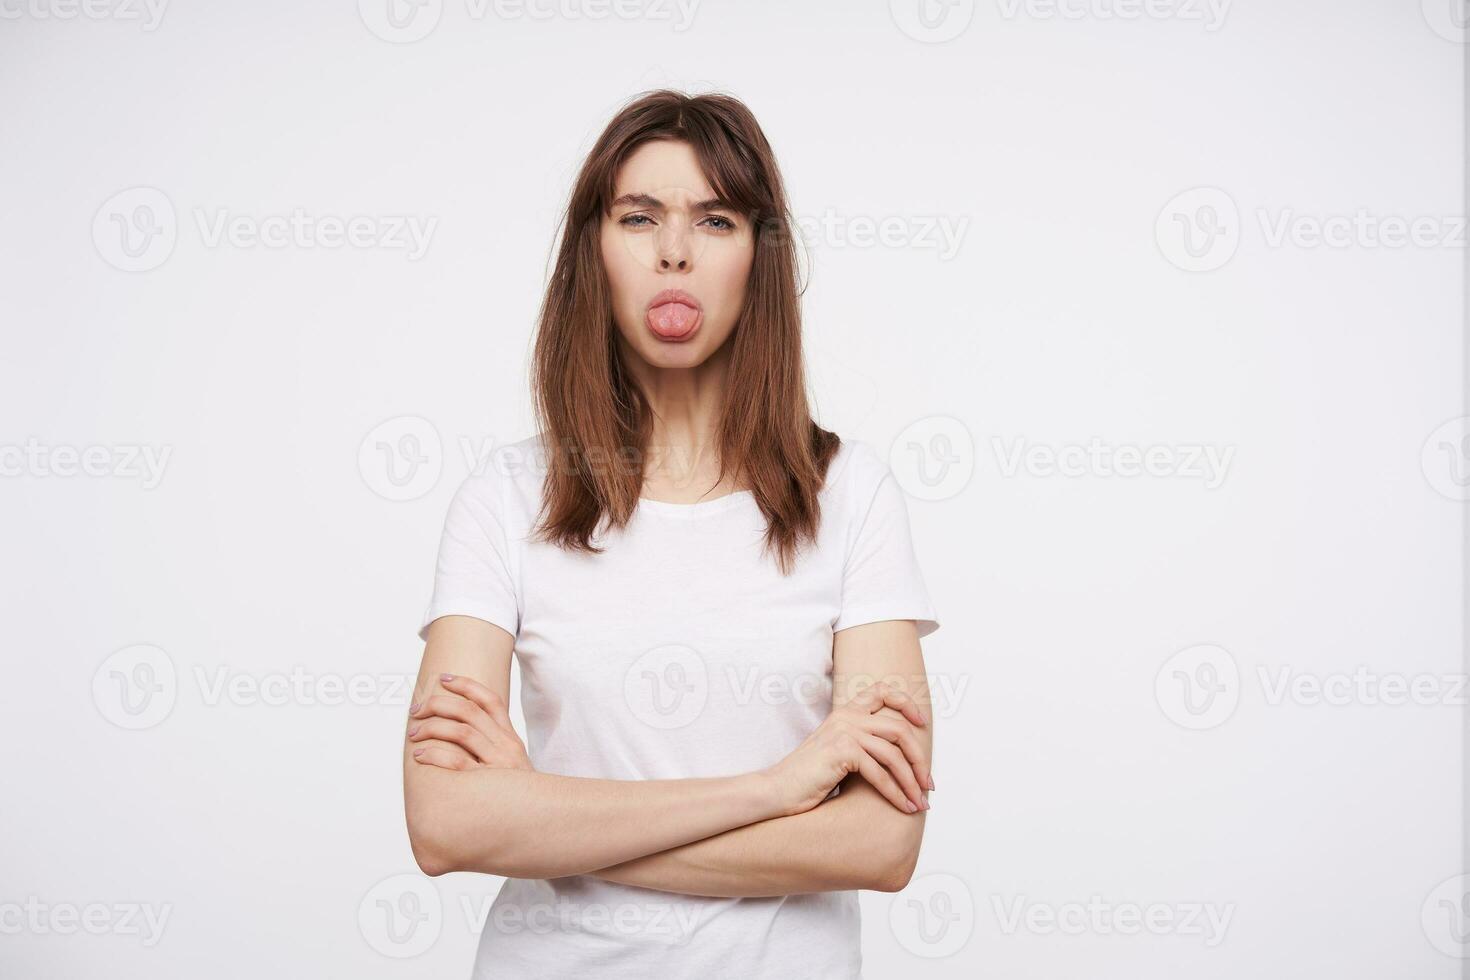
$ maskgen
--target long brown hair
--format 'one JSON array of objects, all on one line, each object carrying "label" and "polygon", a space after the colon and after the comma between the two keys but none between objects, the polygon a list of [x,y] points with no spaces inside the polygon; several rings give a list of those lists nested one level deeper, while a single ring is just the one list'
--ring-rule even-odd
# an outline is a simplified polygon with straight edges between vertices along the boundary
[{"label": "long brown hair", "polygon": [[555,263],[540,311],[532,374],[533,397],[548,464],[537,536],[571,550],[601,552],[591,541],[603,519],[620,528],[632,518],[643,482],[642,462],[652,425],[651,410],[622,360],[599,242],[601,219],[610,212],[618,169],[636,147],[656,139],[689,143],[716,195],[753,219],[753,260],[743,306],[730,339],[730,377],[719,423],[721,480],[728,471],[744,477],[767,522],[764,551],[775,554],[782,574],[791,572],[802,543],[814,540],[821,516],[818,494],[841,439],[814,423],[809,410],[802,350],[797,251],[784,186],[772,150],[751,111],[739,100],[724,94],[687,95],[666,89],[646,93],[625,104],[600,135],[580,170],[565,213]]}]

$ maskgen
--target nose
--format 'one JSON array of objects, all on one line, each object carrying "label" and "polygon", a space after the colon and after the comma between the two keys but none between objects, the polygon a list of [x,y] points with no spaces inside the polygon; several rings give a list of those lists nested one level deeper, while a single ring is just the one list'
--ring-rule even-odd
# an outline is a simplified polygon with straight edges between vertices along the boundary
[{"label": "nose", "polygon": [[689,236],[678,229],[665,226],[658,237],[658,267],[660,271],[673,271],[688,272],[692,265],[692,256]]}]

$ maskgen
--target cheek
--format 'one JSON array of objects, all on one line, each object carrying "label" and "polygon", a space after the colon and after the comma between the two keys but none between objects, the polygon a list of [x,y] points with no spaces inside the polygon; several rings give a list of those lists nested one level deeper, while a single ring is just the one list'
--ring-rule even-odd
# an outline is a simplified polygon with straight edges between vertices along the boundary
[{"label": "cheek", "polygon": [[744,298],[753,262],[753,250],[747,245],[721,251],[712,271],[722,296],[734,312],[738,312]]},{"label": "cheek", "polygon": [[626,274],[619,262],[618,248],[605,222],[599,236],[601,258],[609,286],[615,298],[625,292],[625,282]]},{"label": "cheek", "polygon": [[649,276],[657,274],[658,262],[656,238],[650,234],[631,233],[613,221],[603,221],[600,236],[600,246],[603,263],[610,280],[615,280],[624,293],[637,290],[647,285]]},{"label": "cheek", "polygon": [[605,229],[600,237],[600,249],[603,266],[609,286],[613,310],[621,310],[637,292],[639,270],[615,231],[609,231]]}]

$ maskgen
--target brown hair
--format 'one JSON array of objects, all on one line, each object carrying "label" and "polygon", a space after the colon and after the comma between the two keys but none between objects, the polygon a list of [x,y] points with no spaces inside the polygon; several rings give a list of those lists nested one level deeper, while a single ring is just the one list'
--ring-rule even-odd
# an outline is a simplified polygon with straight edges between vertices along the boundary
[{"label": "brown hair", "polygon": [[765,552],[775,552],[781,573],[790,573],[802,542],[814,540],[821,516],[818,494],[841,439],[816,425],[809,412],[802,351],[797,252],[784,186],[771,148],[750,110],[735,97],[719,94],[689,95],[658,89],[626,103],[601,133],[579,172],[566,209],[554,267],[539,314],[532,373],[533,398],[548,458],[538,537],[576,551],[601,552],[590,541],[603,519],[620,528],[632,518],[643,482],[642,463],[653,420],[646,401],[622,361],[600,249],[600,223],[611,207],[618,168],[637,147],[654,139],[689,143],[716,195],[753,219],[754,253],[744,303],[731,337],[730,379],[719,425],[721,480],[728,471],[743,476],[766,519]]}]

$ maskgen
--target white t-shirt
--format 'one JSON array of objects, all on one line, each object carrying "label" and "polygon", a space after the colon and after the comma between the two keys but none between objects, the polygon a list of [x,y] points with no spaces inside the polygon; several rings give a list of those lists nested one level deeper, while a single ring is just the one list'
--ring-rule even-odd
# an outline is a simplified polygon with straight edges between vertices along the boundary
[{"label": "white t-shirt", "polygon": [[[748,490],[688,505],[643,499],[628,526],[596,536],[602,555],[577,554],[526,538],[538,511],[546,461],[539,435],[505,447],[460,486],[450,506],[439,551],[433,595],[421,629],[442,615],[459,614],[487,620],[515,636],[528,753],[535,770],[572,776],[638,780],[735,775],[771,766],[789,754],[831,711],[833,632],[879,620],[914,619],[923,637],[939,626],[912,548],[905,497],[887,465],[867,443],[843,441],[820,493],[822,516],[817,543],[803,550],[789,578],[760,549],[766,521]],[[852,980],[861,976],[858,895],[852,891],[755,898],[696,897],[612,883],[588,875],[545,880],[507,879],[494,901],[481,936],[474,976],[510,980],[553,978]]]}]

